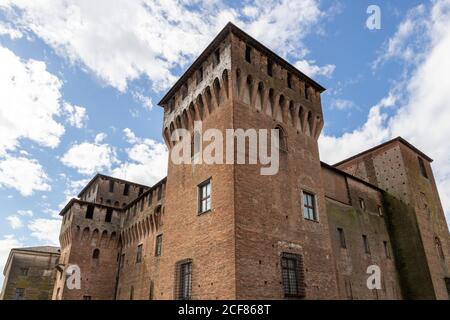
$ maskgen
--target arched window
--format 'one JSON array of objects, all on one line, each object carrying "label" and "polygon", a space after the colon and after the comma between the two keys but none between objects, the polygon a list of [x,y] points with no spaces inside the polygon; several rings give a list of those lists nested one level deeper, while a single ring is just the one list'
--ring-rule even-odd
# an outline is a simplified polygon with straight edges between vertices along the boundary
[{"label": "arched window", "polygon": [[435,237],[435,245],[439,255],[442,260],[446,259],[445,258],[442,246],[439,238],[437,237]]},{"label": "arched window", "polygon": [[99,259],[100,251],[99,249],[95,249],[93,252],[92,258],[95,260],[98,260]]},{"label": "arched window", "polygon": [[279,150],[283,152],[287,152],[288,148],[287,147],[287,137],[284,130],[281,126],[276,126],[275,129],[276,130],[278,131],[279,143]]}]

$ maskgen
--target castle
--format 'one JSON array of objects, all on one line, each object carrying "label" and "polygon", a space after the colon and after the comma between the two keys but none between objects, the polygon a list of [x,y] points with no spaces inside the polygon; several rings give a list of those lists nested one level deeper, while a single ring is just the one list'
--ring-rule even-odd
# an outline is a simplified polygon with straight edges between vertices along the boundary
[{"label": "castle", "polygon": [[[278,129],[280,135],[280,169],[276,175],[260,175],[260,165],[246,164],[175,164],[169,161],[167,177],[151,187],[98,174],[88,184],[60,213],[63,218],[60,234],[61,254],[52,299],[303,299],[448,299],[450,292],[450,239],[431,166],[431,159],[402,138],[397,138],[331,166],[320,161],[317,141],[324,125],[321,102],[323,87],[234,25],[229,23],[159,102],[164,109],[163,137],[170,152],[177,143],[170,138],[179,127],[193,132],[194,121],[202,121],[203,130],[213,128],[223,131],[230,128]],[[81,273],[81,289],[67,289],[65,269],[69,265],[79,265]],[[367,287],[367,268],[374,265],[381,269],[381,288],[373,291]]]}]

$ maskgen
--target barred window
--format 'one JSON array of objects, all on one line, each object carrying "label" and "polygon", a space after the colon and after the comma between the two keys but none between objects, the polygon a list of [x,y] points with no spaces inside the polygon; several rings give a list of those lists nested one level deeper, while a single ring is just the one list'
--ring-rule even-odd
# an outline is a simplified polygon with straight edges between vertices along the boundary
[{"label": "barred window", "polygon": [[23,288],[16,288],[15,295],[15,300],[23,300],[24,298],[25,293],[25,289]]},{"label": "barred window", "polygon": [[303,192],[303,206],[304,218],[308,220],[317,221],[317,215],[315,205],[315,196],[312,194],[307,192]]},{"label": "barred window", "polygon": [[142,262],[142,254],[143,246],[141,243],[139,246],[138,244],[136,258],[136,263],[138,263]]},{"label": "barred window", "polygon": [[198,213],[200,214],[208,211],[211,210],[211,181],[209,178],[208,180],[199,185],[199,196]]},{"label": "barred window", "polygon": [[190,300],[192,292],[192,260],[189,259],[178,262],[176,265],[176,284],[175,288],[176,290],[175,295],[177,300]]},{"label": "barred window", "polygon": [[283,253],[281,257],[282,280],[284,292],[285,297],[304,297],[305,295],[304,275],[303,266],[302,256],[300,255],[288,253]]}]

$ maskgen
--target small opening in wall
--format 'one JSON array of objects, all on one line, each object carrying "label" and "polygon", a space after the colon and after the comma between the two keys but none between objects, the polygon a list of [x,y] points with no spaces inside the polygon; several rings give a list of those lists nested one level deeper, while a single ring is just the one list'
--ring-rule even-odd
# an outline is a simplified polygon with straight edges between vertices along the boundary
[{"label": "small opening in wall", "polygon": [[246,45],[245,56],[245,60],[249,63],[251,63],[251,50],[252,50],[250,46]]}]

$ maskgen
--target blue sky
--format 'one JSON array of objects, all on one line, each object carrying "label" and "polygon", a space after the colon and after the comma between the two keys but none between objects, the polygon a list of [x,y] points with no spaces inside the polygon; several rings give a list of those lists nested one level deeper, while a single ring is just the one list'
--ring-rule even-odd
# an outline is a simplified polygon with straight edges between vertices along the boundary
[{"label": "blue sky", "polygon": [[[441,77],[450,73],[450,1],[346,1],[342,0],[266,1],[171,0],[165,1],[62,1],[0,0],[0,200],[0,269],[11,247],[56,244],[59,227],[58,211],[97,171],[146,184],[155,183],[166,174],[166,151],[161,138],[162,111],[156,104],[167,90],[228,21],[232,21],[327,88],[323,96],[325,127],[320,142],[322,160],[332,163],[396,136],[401,135],[436,160],[433,166],[446,213],[450,213],[450,152],[447,141],[450,131],[450,93]],[[369,30],[366,26],[368,5],[377,4],[381,10],[381,30]]]}]

